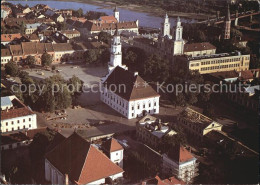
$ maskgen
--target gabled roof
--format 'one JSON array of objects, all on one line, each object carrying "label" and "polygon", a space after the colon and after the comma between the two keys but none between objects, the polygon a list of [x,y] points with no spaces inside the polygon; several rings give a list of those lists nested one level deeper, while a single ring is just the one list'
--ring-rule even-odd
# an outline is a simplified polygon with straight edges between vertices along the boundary
[{"label": "gabled roof", "polygon": [[121,168],[115,164],[100,151],[94,147],[75,132],[72,135],[63,141],[52,150],[46,154],[46,159],[57,169],[63,174],[68,174],[69,179],[72,183],[81,184],[85,184],[117,174],[124,172]]},{"label": "gabled roof", "polygon": [[152,184],[155,185],[171,185],[184,184],[186,183],[182,181],[175,178],[176,177],[165,178],[167,179],[162,179],[157,175],[153,178],[147,179],[143,181],[142,180],[142,185]]},{"label": "gabled roof", "polygon": [[119,22],[117,23],[118,22],[112,23],[104,23],[96,22],[95,24],[95,21],[86,21],[83,26],[84,27],[88,29],[90,31],[104,31],[115,30],[116,28],[116,24],[117,24],[119,30],[122,29],[138,28],[137,23],[135,21],[129,22]]},{"label": "gabled roof", "polygon": [[107,152],[112,152],[120,150],[123,150],[123,147],[118,143],[116,139],[112,138],[104,142],[103,147]]},{"label": "gabled roof", "polygon": [[203,42],[201,43],[197,43],[185,44],[184,47],[184,52],[191,52],[196,51],[211,50],[215,49],[217,48],[208,42]]},{"label": "gabled roof", "polygon": [[100,22],[103,23],[116,23],[117,21],[117,19],[113,16],[101,16],[99,19]]},{"label": "gabled roof", "polygon": [[[156,97],[160,96],[154,89],[143,80],[140,76],[133,73],[118,66],[117,66],[107,78],[104,83],[104,85],[111,89],[115,93],[121,97],[128,101],[133,100],[142,99],[150,97]],[[113,87],[117,87],[114,90]]]},{"label": "gabled roof", "polygon": [[4,57],[11,56],[10,50],[8,49],[1,49],[1,57]]},{"label": "gabled roof", "polygon": [[10,42],[14,40],[14,39],[18,39],[22,37],[23,36],[19,33],[15,33],[17,34],[1,34],[1,42]]},{"label": "gabled roof", "polygon": [[179,163],[183,163],[189,161],[196,158],[194,156],[193,157],[191,153],[182,146],[178,145],[176,145],[169,153],[169,157],[173,160]]}]

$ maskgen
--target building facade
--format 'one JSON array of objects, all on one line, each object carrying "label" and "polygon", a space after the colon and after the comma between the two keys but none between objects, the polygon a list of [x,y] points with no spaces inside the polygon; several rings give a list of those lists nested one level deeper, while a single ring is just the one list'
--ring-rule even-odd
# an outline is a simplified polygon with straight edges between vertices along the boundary
[{"label": "building facade", "polygon": [[250,61],[250,55],[248,54],[243,55],[239,52],[233,52],[231,53],[223,53],[210,55],[200,56],[191,57],[187,56],[178,56],[174,61],[174,67],[182,67],[187,70],[197,70],[199,73],[204,74],[218,72],[235,70],[236,71],[242,71],[247,70],[249,69]]},{"label": "building facade", "polygon": [[214,130],[222,131],[222,125],[219,123],[196,111],[188,107],[185,109],[177,116],[178,124],[186,130],[188,135],[195,138],[202,139],[204,135],[205,135],[211,131]]},{"label": "building facade", "polygon": [[196,158],[192,156],[190,152],[186,150],[183,146],[176,146],[172,152],[172,153],[168,155],[164,154],[162,155],[163,161],[163,173],[166,175],[170,176],[174,175],[175,176],[179,179],[189,184],[193,182],[194,178],[198,175],[198,163]]},{"label": "building facade", "polygon": [[17,97],[13,96],[9,96],[5,97],[1,97],[1,133],[6,133],[10,132],[26,130],[35,129],[37,128],[37,118],[35,113],[28,107],[23,104]]},{"label": "building facade", "polygon": [[101,100],[115,110],[121,114],[129,119],[139,117],[144,115],[147,113],[151,114],[155,114],[159,113],[159,101],[160,95],[147,83],[139,76],[137,72],[133,73],[129,71],[126,66],[122,65],[122,57],[120,36],[117,29],[116,30],[111,46],[110,60],[108,66],[108,74],[101,79],[102,86],[101,87]]}]

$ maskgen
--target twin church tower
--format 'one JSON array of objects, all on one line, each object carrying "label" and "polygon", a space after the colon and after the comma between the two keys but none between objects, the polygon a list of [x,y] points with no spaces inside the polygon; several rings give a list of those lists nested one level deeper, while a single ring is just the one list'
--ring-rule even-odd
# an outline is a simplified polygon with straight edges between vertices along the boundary
[{"label": "twin church tower", "polygon": [[[173,33],[171,36],[171,28],[168,15],[166,13],[164,20],[163,24],[162,22],[161,34],[159,37],[159,47],[168,53],[170,52],[172,56],[173,55],[182,55],[184,52],[184,45],[185,43],[182,37],[183,32],[183,28],[179,17],[177,18],[177,22],[175,30],[175,36],[174,41],[172,35],[174,35]],[[167,44],[167,41],[173,42],[173,45],[171,43],[171,45],[174,46],[169,48],[169,44]],[[166,51],[170,49],[171,51],[168,52]]]}]

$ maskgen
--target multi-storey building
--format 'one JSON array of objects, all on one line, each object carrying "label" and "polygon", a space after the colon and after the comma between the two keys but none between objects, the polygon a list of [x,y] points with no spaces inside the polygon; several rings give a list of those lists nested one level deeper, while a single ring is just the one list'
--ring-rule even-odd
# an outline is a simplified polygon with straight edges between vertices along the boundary
[{"label": "multi-storey building", "polygon": [[177,145],[167,154],[169,155],[164,154],[162,155],[163,161],[163,173],[167,176],[171,176],[173,175],[184,182],[189,184],[193,182],[194,176],[195,178],[198,174],[198,164],[197,160],[190,152],[186,150],[183,146]]},{"label": "multi-storey building", "polygon": [[37,127],[37,123],[36,114],[28,107],[21,102],[17,97],[13,96],[8,96],[6,97],[1,97],[1,132],[4,133],[10,132],[17,131],[32,129],[36,129]]},{"label": "multi-storey building", "polygon": [[76,133],[75,132],[67,138],[63,139],[59,143],[57,139],[57,145],[45,155],[45,179],[52,184],[104,184],[108,178],[112,182],[118,179],[123,177],[123,169],[117,165],[113,163],[110,159],[99,150],[93,146],[88,142]]},{"label": "multi-storey building", "polygon": [[217,72],[228,71],[236,70],[237,71],[242,71],[247,70],[249,69],[250,59],[250,55],[248,54],[244,54],[244,55],[237,51],[236,52],[226,53],[215,54],[211,55],[197,56],[192,57],[188,56],[177,56],[174,61],[174,68],[182,68],[188,70],[197,70],[199,73],[204,74]]},{"label": "multi-storey building", "polygon": [[8,62],[12,60],[12,56],[9,49],[1,49],[1,66],[3,66],[8,63]]},{"label": "multi-storey building", "polygon": [[200,139],[202,139],[204,135],[208,133],[213,130],[217,130],[221,131],[222,129],[222,125],[219,123],[196,111],[188,107],[185,109],[177,116],[178,124],[179,125],[184,128],[187,132],[188,136],[194,137]]},{"label": "multi-storey building", "polygon": [[123,154],[124,149],[118,142],[116,139],[112,138],[109,139],[102,144],[102,148],[104,149],[104,153],[109,157],[112,162],[118,165],[122,168],[123,168],[123,160],[124,152]]},{"label": "multi-storey building", "polygon": [[161,120],[149,115],[147,115],[138,122],[136,124],[136,135],[138,139],[155,149],[159,149],[158,148],[162,141],[162,138],[166,136],[172,136],[178,133],[176,133],[176,132],[169,127],[168,123],[162,123]]},{"label": "multi-storey building", "polygon": [[137,72],[135,73],[128,71],[126,66],[122,65],[122,57],[120,36],[117,28],[111,44],[111,50],[110,61],[108,65],[108,69],[109,73],[104,77],[101,80],[102,85],[101,90],[101,100],[112,108],[120,113],[129,119],[134,118],[145,115],[147,113],[151,114],[155,114],[159,113],[159,101],[160,95],[146,82],[139,76]]}]

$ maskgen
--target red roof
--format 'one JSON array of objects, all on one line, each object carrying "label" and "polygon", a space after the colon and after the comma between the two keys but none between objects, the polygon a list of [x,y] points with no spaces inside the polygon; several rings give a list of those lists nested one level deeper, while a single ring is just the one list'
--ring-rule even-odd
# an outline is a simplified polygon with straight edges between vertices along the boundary
[{"label": "red roof", "polygon": [[119,150],[123,150],[123,147],[118,143],[116,139],[112,138],[110,139],[105,142],[104,142],[103,146],[106,151],[111,152],[117,151]]},{"label": "red roof", "polygon": [[[156,97],[160,96],[151,86],[146,84],[146,83],[140,76],[133,73],[118,66],[117,66],[108,77],[104,83],[104,85],[111,88],[116,86],[115,93],[126,100],[133,100],[142,99],[150,97]],[[124,88],[121,88],[123,84]]]},{"label": "red roof", "polygon": [[180,162],[178,163],[186,162],[192,159],[194,159],[194,158],[191,153],[182,146],[177,146],[170,152],[169,156],[175,161]]},{"label": "red roof", "polygon": [[113,23],[117,22],[117,19],[113,16],[101,16],[99,19],[101,23]]},{"label": "red roof", "polygon": [[197,51],[208,50],[212,50],[217,48],[208,42],[203,42],[201,43],[197,43],[185,44],[184,47],[184,52],[190,52]]},{"label": "red roof", "polygon": [[105,178],[116,174],[124,172],[120,167],[115,164],[100,151],[94,147],[75,132],[72,135],[63,141],[52,150],[46,154],[46,157],[52,165],[56,168],[63,174],[68,174],[70,181],[74,183],[81,184],[85,184]]},{"label": "red roof", "polygon": [[15,33],[17,34],[1,34],[1,42],[10,42],[14,40],[15,39],[19,39],[23,36],[19,33]]}]

